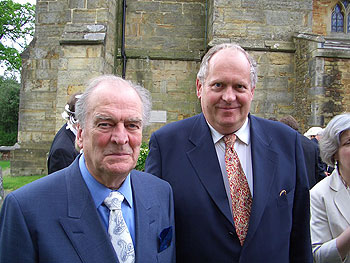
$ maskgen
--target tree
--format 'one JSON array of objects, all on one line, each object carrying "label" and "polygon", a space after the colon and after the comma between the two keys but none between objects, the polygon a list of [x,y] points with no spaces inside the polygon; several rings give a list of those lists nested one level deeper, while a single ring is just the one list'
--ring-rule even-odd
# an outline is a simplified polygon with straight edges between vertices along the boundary
[{"label": "tree", "polygon": [[19,100],[20,85],[15,79],[11,78],[6,78],[0,75],[0,145],[4,145],[11,146],[15,144],[17,140],[18,124]]},{"label": "tree", "polygon": [[20,53],[24,50],[28,43],[28,38],[34,36],[35,14],[35,5],[31,5],[30,3],[23,4],[15,3],[11,0],[1,0],[0,5],[0,44],[0,62],[7,71],[13,71],[19,73],[21,66],[21,60]]}]

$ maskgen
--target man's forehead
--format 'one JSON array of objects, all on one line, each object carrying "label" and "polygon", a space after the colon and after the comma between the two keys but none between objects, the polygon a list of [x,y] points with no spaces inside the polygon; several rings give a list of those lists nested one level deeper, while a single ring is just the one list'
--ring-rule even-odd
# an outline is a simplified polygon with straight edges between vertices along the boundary
[{"label": "man's forehead", "polygon": [[113,91],[117,90],[122,89],[122,90],[129,89],[133,90],[129,83],[123,80],[122,80],[116,79],[118,80],[104,80],[99,83],[95,88],[92,93],[99,93],[107,91]]},{"label": "man's forehead", "polygon": [[92,92],[89,97],[89,105],[93,108],[99,105],[102,105],[106,103],[111,102],[114,100],[122,100],[124,97],[135,102],[139,102],[143,105],[140,97],[133,87],[131,87],[129,83],[122,81],[110,81],[106,80],[98,84]]},{"label": "man's forehead", "polygon": [[93,117],[96,120],[110,120],[121,121],[119,120],[128,121],[136,121],[134,122],[142,121],[141,115],[134,113],[136,114],[130,114],[128,117],[127,115],[122,118],[116,117],[115,115],[101,112],[96,112]]}]

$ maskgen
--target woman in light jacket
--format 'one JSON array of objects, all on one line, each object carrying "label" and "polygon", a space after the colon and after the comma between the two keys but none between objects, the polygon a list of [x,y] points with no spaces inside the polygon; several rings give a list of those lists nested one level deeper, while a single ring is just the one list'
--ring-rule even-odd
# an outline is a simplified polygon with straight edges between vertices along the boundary
[{"label": "woman in light jacket", "polygon": [[329,123],[325,129],[320,142],[320,152],[322,160],[329,165],[335,168],[331,175],[327,177],[314,186],[310,192],[311,208],[311,237],[313,249],[314,262],[323,262],[327,263],[340,262],[350,262],[350,166],[350,113],[345,113],[334,117]]}]

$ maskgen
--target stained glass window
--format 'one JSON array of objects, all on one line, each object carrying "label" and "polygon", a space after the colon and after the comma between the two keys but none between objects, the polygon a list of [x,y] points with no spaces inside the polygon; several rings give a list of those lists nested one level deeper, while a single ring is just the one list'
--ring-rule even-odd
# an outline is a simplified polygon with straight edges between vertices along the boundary
[{"label": "stained glass window", "polygon": [[344,32],[344,17],[341,11],[341,8],[339,4],[338,3],[335,7],[333,12],[332,13],[332,32]]},{"label": "stained glass window", "polygon": [[342,2],[345,8],[347,8],[347,7],[349,3],[349,1],[345,0],[342,1]]},{"label": "stained glass window", "polygon": [[331,31],[334,32],[350,33],[350,0],[340,0],[335,6],[332,11],[331,18]]}]

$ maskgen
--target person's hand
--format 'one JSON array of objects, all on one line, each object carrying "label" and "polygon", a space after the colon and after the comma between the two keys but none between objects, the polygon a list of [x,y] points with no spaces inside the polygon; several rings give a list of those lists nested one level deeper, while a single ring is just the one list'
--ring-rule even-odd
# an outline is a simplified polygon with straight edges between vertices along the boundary
[{"label": "person's hand", "polygon": [[348,227],[336,240],[336,245],[339,253],[343,261],[345,258],[350,250],[350,227]]}]

